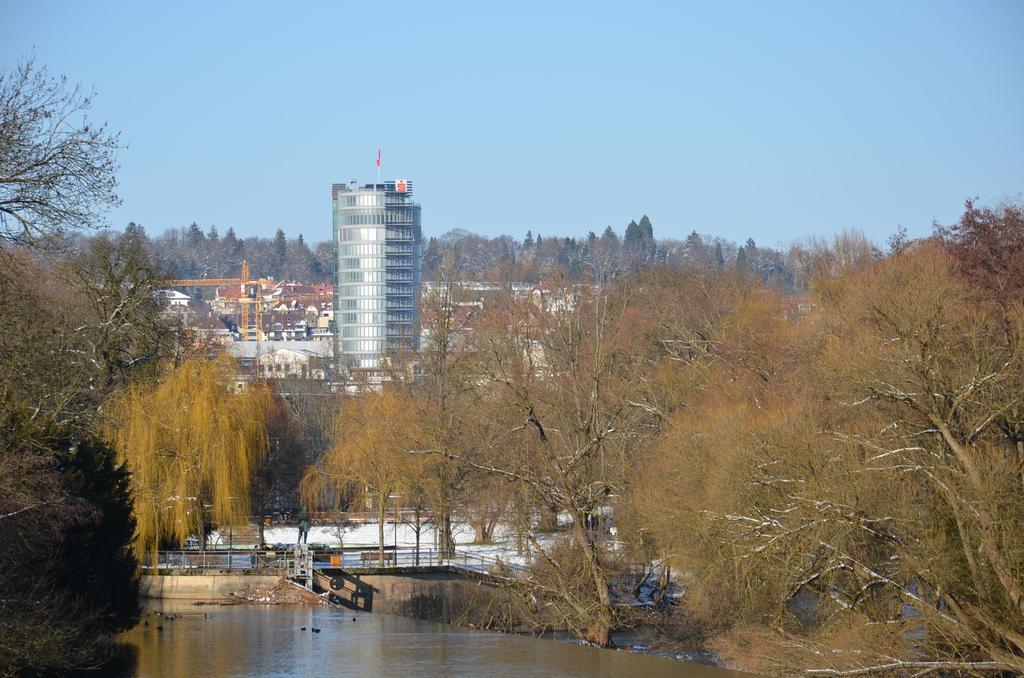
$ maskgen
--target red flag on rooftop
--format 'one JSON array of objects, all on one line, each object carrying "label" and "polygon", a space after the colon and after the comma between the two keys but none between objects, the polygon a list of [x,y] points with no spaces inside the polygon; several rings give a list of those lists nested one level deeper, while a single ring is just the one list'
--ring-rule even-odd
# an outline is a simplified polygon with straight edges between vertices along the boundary
[{"label": "red flag on rooftop", "polygon": [[378,155],[376,163],[378,170],[381,166],[381,150],[382,149],[378,148]]}]

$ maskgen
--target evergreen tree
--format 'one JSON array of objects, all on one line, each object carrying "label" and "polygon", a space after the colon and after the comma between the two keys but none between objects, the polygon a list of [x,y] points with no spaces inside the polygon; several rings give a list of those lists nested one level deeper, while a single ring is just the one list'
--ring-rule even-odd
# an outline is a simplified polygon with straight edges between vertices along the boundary
[{"label": "evergreen tree", "polygon": [[431,236],[424,247],[422,255],[422,272],[425,280],[434,278],[436,273],[440,268],[443,256],[442,246],[439,240],[435,237]]},{"label": "evergreen tree", "polygon": [[562,242],[561,248],[557,256],[558,263],[569,270],[570,274],[574,277],[578,275],[580,268],[580,258],[578,255],[578,246],[574,238],[565,237]]},{"label": "evergreen tree", "polygon": [[285,231],[278,227],[278,231],[273,236],[273,244],[272,246],[273,260],[268,263],[274,269],[269,273],[275,278],[282,278],[285,265],[285,261],[288,257],[288,240],[285,236]]},{"label": "evergreen tree", "polygon": [[207,240],[212,243],[217,244],[220,240],[218,230],[215,225],[211,225],[207,234]]},{"label": "evergreen tree", "polygon": [[279,228],[276,232],[275,235],[273,246],[274,257],[278,266],[280,266],[285,260],[287,256],[287,240],[283,230]]},{"label": "evergreen tree", "polygon": [[36,420],[39,409],[15,399],[12,390],[0,388],[0,461],[5,472],[0,480],[0,544],[0,671],[5,675],[62,675],[71,669],[101,664],[109,657],[110,647],[103,636],[130,628],[138,619],[137,565],[130,545],[134,527],[125,470],[113,464],[111,451],[99,442],[77,442],[75,433],[57,423]]},{"label": "evergreen tree", "polygon": [[643,234],[639,226],[636,222],[631,220],[626,228],[624,237],[623,239],[625,243],[633,244],[643,240]]},{"label": "evergreen tree", "polygon": [[724,268],[725,262],[724,256],[721,244],[720,242],[716,242],[714,252],[714,265],[717,270],[721,270]]},{"label": "evergreen tree", "polygon": [[616,233],[612,227],[609,224],[604,231],[601,238],[603,242],[604,241],[608,243],[618,243],[618,237]]},{"label": "evergreen tree", "polygon": [[653,233],[653,225],[646,214],[642,216],[642,217],[638,225],[640,233],[642,239],[648,242],[653,242],[654,238]]},{"label": "evergreen tree", "polygon": [[240,251],[241,247],[240,241],[238,240],[232,227],[229,226],[221,242],[221,255],[217,264],[217,269],[221,277],[231,277],[240,275],[241,261]]},{"label": "evergreen tree", "polygon": [[692,231],[690,235],[686,239],[685,244],[688,251],[696,253],[702,248],[703,242],[700,236],[696,231]]},{"label": "evergreen tree", "polygon": [[195,249],[201,247],[205,241],[205,236],[197,223],[193,222],[188,228],[186,235],[186,242],[189,247]]},{"label": "evergreen tree", "polygon": [[125,236],[143,241],[146,239],[146,234],[143,226],[132,221],[125,228]]},{"label": "evergreen tree", "polygon": [[644,263],[649,250],[648,246],[653,244],[653,239],[647,237],[648,231],[652,232],[652,228],[649,221],[645,215],[639,224],[633,220],[627,226],[623,241],[626,246],[627,251],[634,255],[633,265],[638,265]]},{"label": "evergreen tree", "polygon": [[137,561],[131,545],[136,525],[133,515],[128,470],[115,462],[113,451],[103,443],[93,440],[76,441],[64,440],[55,447],[60,450],[62,487],[67,494],[89,503],[94,511],[67,531],[62,545],[61,576],[76,603],[96,612],[95,623],[97,633],[111,633],[126,630],[139,620]]},{"label": "evergreen tree", "polygon": [[529,248],[534,245],[534,241],[532,233],[532,230],[528,230],[528,231],[524,240],[523,243],[524,248]]},{"label": "evergreen tree", "polygon": [[281,272],[282,276],[287,278],[305,282],[310,282],[313,256],[305,242],[302,234],[299,234],[296,240],[292,242],[288,249],[288,258],[285,270]]}]

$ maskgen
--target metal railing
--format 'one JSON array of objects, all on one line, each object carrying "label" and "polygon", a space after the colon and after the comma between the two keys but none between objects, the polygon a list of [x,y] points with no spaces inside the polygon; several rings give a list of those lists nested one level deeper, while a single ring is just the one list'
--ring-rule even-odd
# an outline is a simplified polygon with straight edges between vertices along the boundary
[{"label": "metal railing", "polygon": [[145,559],[141,564],[142,569],[211,570],[255,570],[281,572],[287,571],[289,557],[294,559],[294,554],[290,551],[230,550],[176,550],[176,551],[158,551],[156,563]]},{"label": "metal railing", "polygon": [[[450,567],[480,574],[510,578],[526,576],[528,568],[522,564],[458,549],[445,554],[435,549],[396,548],[389,546],[384,549],[384,558],[382,563],[379,549],[366,547],[328,550],[313,553],[313,569],[335,568],[350,569],[355,568],[374,569],[387,568]],[[296,558],[295,550],[188,550],[160,551],[155,564],[150,561],[143,562],[142,569],[204,571],[250,571],[264,573],[286,574]]]},{"label": "metal railing", "polygon": [[504,560],[499,557],[492,557],[465,551],[456,550],[449,559],[452,566],[481,571],[485,571],[490,574],[521,577],[528,573],[529,568],[525,565]]},{"label": "metal railing", "polygon": [[349,550],[338,553],[317,553],[314,568],[336,567],[345,568],[409,568],[447,566],[470,571],[498,576],[523,576],[529,568],[519,563],[509,562],[497,557],[486,556],[467,551],[456,550],[445,554],[437,549],[397,549],[386,546],[382,561],[379,549],[366,548]]}]

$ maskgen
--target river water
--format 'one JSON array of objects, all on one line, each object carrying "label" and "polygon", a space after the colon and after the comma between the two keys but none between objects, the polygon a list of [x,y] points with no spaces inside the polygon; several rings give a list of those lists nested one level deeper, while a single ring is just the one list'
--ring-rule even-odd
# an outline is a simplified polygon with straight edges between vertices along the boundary
[{"label": "river water", "polygon": [[163,615],[148,614],[140,625],[120,636],[135,658],[124,675],[149,676],[358,676],[552,676],[619,676],[719,678],[742,675],[734,672],[629,652],[603,650],[557,641],[479,631],[381,614],[359,613],[323,607],[194,605],[164,601],[148,611],[162,610]]}]

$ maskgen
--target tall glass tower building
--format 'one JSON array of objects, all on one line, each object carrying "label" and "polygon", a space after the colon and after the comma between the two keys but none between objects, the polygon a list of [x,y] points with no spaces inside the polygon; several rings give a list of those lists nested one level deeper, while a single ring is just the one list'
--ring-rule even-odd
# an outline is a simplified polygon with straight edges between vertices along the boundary
[{"label": "tall glass tower building", "polygon": [[382,367],[382,357],[391,353],[418,349],[421,269],[421,206],[412,200],[412,181],[396,180],[356,188],[341,183],[332,185],[333,215],[333,235],[335,255],[334,294],[334,351],[340,365],[350,370],[372,370]]}]

